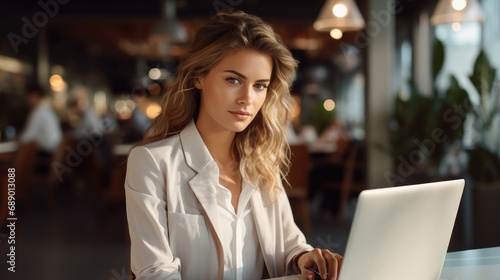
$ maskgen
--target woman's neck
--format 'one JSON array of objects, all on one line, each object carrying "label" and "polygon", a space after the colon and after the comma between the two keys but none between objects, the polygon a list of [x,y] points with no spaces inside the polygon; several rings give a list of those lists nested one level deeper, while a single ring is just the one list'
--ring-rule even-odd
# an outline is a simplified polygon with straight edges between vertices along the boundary
[{"label": "woman's neck", "polygon": [[199,132],[212,157],[217,163],[224,164],[230,163],[234,161],[232,150],[232,143],[235,136],[235,132],[230,131],[226,130],[215,130],[201,122],[196,122],[196,125]]}]

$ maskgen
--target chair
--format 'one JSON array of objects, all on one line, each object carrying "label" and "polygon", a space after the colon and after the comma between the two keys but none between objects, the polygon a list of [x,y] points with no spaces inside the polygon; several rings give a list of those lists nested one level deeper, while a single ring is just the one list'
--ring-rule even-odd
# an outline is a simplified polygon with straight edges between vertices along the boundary
[{"label": "chair", "polygon": [[290,185],[290,188],[286,188],[287,195],[291,203],[295,220],[298,220],[307,237],[312,233],[312,231],[309,198],[309,180],[311,165],[311,160],[307,145],[308,144],[298,144],[290,145],[291,153],[291,164],[289,172],[287,175],[287,179]]},{"label": "chair", "polygon": [[365,156],[363,145],[356,143],[350,143],[346,156],[342,162],[339,162],[338,159],[332,162],[332,168],[336,165],[341,165],[343,169],[341,181],[324,181],[321,183],[321,187],[324,191],[337,190],[339,191],[339,199],[338,216],[342,219],[346,219],[346,212],[349,202],[349,198],[353,195],[358,195],[361,191],[365,189],[365,169],[364,154]]},{"label": "chair", "polygon": [[[12,166],[15,170],[15,191],[16,209],[19,204],[23,204],[28,210],[31,206],[27,203],[28,197],[28,188],[30,180],[33,176],[36,162],[36,154],[38,150],[37,143],[32,143],[20,145],[16,154],[15,154]],[[1,186],[1,192],[2,202],[0,214],[0,223],[2,224],[6,221],[8,210],[7,212],[8,195],[7,197],[8,183],[7,178],[2,177]]]}]

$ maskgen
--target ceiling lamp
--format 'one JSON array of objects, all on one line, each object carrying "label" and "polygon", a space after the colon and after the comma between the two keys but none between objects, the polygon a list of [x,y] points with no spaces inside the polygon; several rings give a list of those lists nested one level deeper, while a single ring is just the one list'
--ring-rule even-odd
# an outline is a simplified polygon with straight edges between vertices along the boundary
[{"label": "ceiling lamp", "polygon": [[322,31],[329,32],[333,29],[337,29],[341,31],[352,31],[361,30],[365,27],[365,22],[354,0],[327,0],[313,26],[316,31]]},{"label": "ceiling lamp", "polygon": [[162,13],[163,17],[153,30],[151,37],[154,41],[158,41],[172,43],[179,43],[187,41],[187,32],[183,26],[176,17],[176,0],[163,0],[162,7]]},{"label": "ceiling lamp", "polygon": [[330,32],[330,36],[335,39],[338,40],[342,38],[343,34],[343,32],[341,30],[337,29],[332,29]]},{"label": "ceiling lamp", "polygon": [[480,6],[477,0],[440,0],[437,5],[435,10],[431,18],[431,24],[436,25],[444,23],[457,22],[469,21],[476,22],[484,22],[484,16]]}]

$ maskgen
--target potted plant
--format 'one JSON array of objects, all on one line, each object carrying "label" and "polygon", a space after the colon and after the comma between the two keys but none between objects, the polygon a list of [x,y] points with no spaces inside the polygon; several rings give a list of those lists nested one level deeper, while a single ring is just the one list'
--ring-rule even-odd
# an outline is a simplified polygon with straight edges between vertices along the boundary
[{"label": "potted plant", "polygon": [[[443,66],[445,54],[445,50],[441,41],[436,40],[433,47],[432,58],[432,92],[425,94],[420,91],[413,80],[409,81],[411,91],[408,97],[397,95],[395,99],[395,109],[391,123],[391,137],[393,157],[397,171],[399,165],[411,163],[414,173],[426,172],[428,177],[436,175],[438,166],[450,145],[455,142],[461,142],[464,133],[463,126],[466,117],[458,118],[449,114],[455,112],[455,105],[470,103],[467,92],[460,86],[456,78],[451,74],[448,90],[438,91],[436,84],[436,79]],[[433,135],[437,131],[447,139],[444,143],[433,141]],[[418,160],[412,159],[412,155],[425,155],[426,159]],[[403,174],[396,173],[394,182],[402,181]],[[468,114],[468,108],[464,108],[464,115]],[[426,151],[423,146],[428,146]],[[429,143],[434,142],[426,145],[421,143]]]},{"label": "potted plant", "polygon": [[500,102],[500,87],[495,84],[496,69],[492,67],[484,51],[481,51],[476,60],[472,74],[469,78],[479,95],[480,102],[475,106],[471,106],[474,120],[475,139],[473,148],[469,150],[469,173],[473,182],[474,192],[474,210],[475,232],[476,245],[480,247],[500,245]]}]

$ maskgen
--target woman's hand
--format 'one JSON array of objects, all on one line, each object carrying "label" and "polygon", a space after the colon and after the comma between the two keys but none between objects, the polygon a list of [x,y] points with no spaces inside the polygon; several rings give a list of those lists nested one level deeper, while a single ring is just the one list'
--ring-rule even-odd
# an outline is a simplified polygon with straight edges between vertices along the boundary
[{"label": "woman's hand", "polygon": [[311,267],[315,268],[316,267],[323,280],[337,280],[338,278],[343,259],[339,254],[333,253],[326,249],[319,249],[317,248],[313,250],[308,252],[301,255],[297,261],[297,264],[300,269],[301,273],[306,279],[311,279],[318,280],[320,279],[315,279],[315,273],[312,271],[304,268],[304,266]]}]

